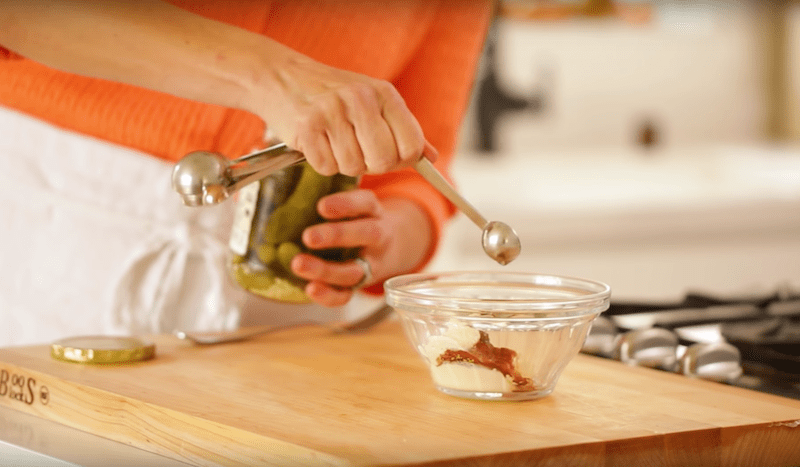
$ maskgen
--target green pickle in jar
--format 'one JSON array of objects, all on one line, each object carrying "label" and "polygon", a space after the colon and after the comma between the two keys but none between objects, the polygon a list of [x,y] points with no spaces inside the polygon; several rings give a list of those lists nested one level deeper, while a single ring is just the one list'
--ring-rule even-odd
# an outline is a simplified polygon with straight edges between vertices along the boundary
[{"label": "green pickle in jar", "polygon": [[231,254],[230,267],[231,275],[235,282],[250,292],[263,297],[283,302],[296,303],[307,303],[311,301],[304,291],[307,281],[294,275],[290,269],[291,260],[299,253],[308,253],[330,261],[346,261],[355,259],[359,252],[359,248],[343,248],[320,250],[310,250],[302,243],[301,236],[306,227],[325,221],[316,210],[318,200],[327,195],[357,187],[357,178],[338,174],[331,176],[320,175],[304,162],[276,172],[241,189],[238,193],[235,216],[229,244]]}]

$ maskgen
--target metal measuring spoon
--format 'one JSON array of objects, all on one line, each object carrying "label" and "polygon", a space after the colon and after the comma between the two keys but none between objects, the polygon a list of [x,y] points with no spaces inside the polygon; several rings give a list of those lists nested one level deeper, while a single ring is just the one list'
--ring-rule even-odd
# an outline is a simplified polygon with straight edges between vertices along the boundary
[{"label": "metal measuring spoon", "polygon": [[435,188],[452,202],[474,223],[483,230],[482,239],[482,246],[487,255],[502,265],[508,264],[518,256],[521,250],[520,239],[514,230],[507,224],[497,221],[488,221],[461,195],[456,191],[438,171],[428,159],[423,157],[413,167]]},{"label": "metal measuring spoon", "polygon": [[[276,171],[305,160],[303,154],[281,143],[231,161],[216,153],[205,151],[195,151],[184,156],[173,168],[172,181],[174,189],[182,196],[184,204],[191,206],[198,206],[216,204],[222,202],[241,187],[260,179]],[[515,231],[507,224],[497,221],[488,221],[464,198],[452,187],[427,158],[422,157],[413,167],[435,188],[452,202],[483,231],[482,246],[487,255],[502,265],[508,264],[518,256],[521,250],[520,240]]]}]

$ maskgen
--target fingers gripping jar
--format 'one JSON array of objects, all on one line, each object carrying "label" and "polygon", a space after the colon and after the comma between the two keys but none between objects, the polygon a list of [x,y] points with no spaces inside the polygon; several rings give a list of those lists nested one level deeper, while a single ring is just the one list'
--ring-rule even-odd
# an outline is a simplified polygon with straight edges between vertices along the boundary
[{"label": "fingers gripping jar", "polygon": [[311,250],[305,247],[300,237],[306,227],[325,221],[317,212],[317,202],[326,195],[357,188],[358,178],[343,175],[323,176],[316,172],[306,161],[275,172],[239,190],[229,244],[231,255],[229,267],[234,281],[250,292],[263,297],[283,302],[296,303],[307,303],[311,301],[304,291],[307,281],[292,274],[290,266],[292,260],[298,253],[308,253],[329,261],[346,261],[355,259],[359,252],[359,248],[340,248],[321,250]]}]

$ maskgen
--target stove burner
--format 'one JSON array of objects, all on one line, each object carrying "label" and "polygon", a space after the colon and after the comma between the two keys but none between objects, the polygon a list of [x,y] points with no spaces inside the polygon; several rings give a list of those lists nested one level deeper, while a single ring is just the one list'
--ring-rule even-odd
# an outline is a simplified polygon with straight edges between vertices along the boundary
[{"label": "stove burner", "polygon": [[595,322],[583,348],[583,352],[621,361],[630,365],[644,366],[681,373],[685,375],[754,389],[800,400],[800,300],[800,296],[783,289],[769,296],[723,297],[694,293],[687,294],[682,301],[673,303],[623,302],[612,300],[610,308]]}]

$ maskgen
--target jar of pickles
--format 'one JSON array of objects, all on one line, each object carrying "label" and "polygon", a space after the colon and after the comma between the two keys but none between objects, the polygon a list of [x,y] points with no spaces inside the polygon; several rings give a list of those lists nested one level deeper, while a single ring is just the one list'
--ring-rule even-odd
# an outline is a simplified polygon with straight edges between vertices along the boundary
[{"label": "jar of pickles", "polygon": [[317,212],[317,203],[320,198],[336,192],[357,188],[357,178],[338,174],[331,176],[320,175],[306,161],[273,173],[238,190],[234,219],[229,244],[231,254],[230,269],[234,281],[251,293],[274,300],[293,303],[306,303],[311,301],[304,291],[306,281],[291,272],[290,264],[296,254],[308,253],[330,261],[344,261],[356,259],[359,248],[340,248],[324,250],[310,250],[304,246],[301,237],[304,228],[325,221]]}]

